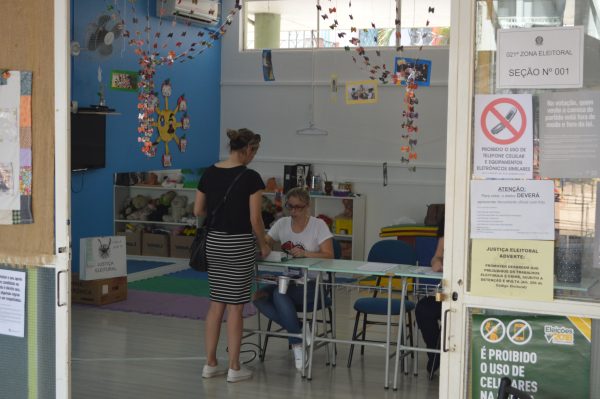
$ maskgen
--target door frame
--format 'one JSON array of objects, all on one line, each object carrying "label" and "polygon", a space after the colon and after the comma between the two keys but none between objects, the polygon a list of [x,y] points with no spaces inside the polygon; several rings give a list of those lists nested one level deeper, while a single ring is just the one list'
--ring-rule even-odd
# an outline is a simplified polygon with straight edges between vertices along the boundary
[{"label": "door frame", "polygon": [[54,0],[54,103],[55,159],[55,266],[56,295],[55,312],[56,352],[56,398],[71,398],[71,320],[70,269],[71,259],[70,226],[70,183],[70,128],[69,124],[70,102],[70,2],[66,0]]},{"label": "door frame", "polygon": [[[447,325],[441,327],[447,332],[442,338],[442,348],[447,347],[449,351],[442,354],[439,390],[439,398],[451,399],[464,397],[468,391],[469,375],[469,308],[480,308],[539,314],[547,314],[567,316],[572,315],[600,319],[600,307],[598,303],[557,300],[548,302],[475,296],[467,292],[466,285],[468,278],[469,248],[469,226],[472,135],[472,111],[474,90],[475,52],[476,0],[453,0],[451,11],[451,33],[449,61],[448,94],[448,115],[446,173],[446,223],[444,265],[444,290],[446,298],[442,305],[442,316],[448,311]],[[452,292],[457,294],[456,300],[452,300]]]}]

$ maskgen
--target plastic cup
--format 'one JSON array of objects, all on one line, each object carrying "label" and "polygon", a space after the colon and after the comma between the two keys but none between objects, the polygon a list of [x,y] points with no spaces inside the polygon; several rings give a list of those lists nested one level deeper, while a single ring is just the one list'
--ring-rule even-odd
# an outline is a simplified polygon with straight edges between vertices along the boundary
[{"label": "plastic cup", "polygon": [[278,276],[278,292],[281,294],[286,294],[290,281],[290,277],[286,276]]}]

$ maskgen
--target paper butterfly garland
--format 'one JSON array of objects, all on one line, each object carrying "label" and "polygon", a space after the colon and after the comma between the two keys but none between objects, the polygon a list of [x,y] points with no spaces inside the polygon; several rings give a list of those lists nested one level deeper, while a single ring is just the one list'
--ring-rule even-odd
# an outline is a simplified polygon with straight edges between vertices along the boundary
[{"label": "paper butterfly garland", "polygon": [[[355,26],[351,26],[350,31],[351,36],[348,39],[348,43],[356,46],[353,50],[357,53],[351,57],[353,61],[362,70],[368,71],[370,80],[378,80],[383,84],[387,84],[391,75],[393,74],[393,70],[388,69],[387,65],[382,62],[374,62],[374,58],[368,55],[367,51],[361,44],[359,30],[366,34],[371,30],[365,28],[359,29]],[[317,3],[316,7],[323,21],[333,21],[329,26],[330,30],[335,30],[339,25],[336,7],[324,7]],[[352,9],[352,0],[349,0],[348,4],[349,8],[349,19],[354,21]],[[395,33],[396,37],[399,41],[401,35],[400,30],[396,28]],[[381,54],[380,50],[375,50],[377,60],[381,60]],[[397,46],[395,51],[400,52],[404,51],[404,46]],[[338,37],[343,38],[346,36],[346,32],[338,32]],[[371,22],[371,28],[376,31],[378,30],[375,23]],[[379,33],[375,32],[374,41],[377,44]],[[350,52],[351,47],[347,44],[344,48],[346,52]],[[395,19],[395,26],[400,26],[400,19]],[[434,13],[434,8],[429,6],[428,13]],[[425,26],[429,26],[430,22],[428,19]],[[396,15],[398,15],[398,8],[396,8]],[[422,50],[422,45],[418,50]]]},{"label": "paper butterfly garland", "polygon": [[[415,105],[419,102],[415,92],[418,88],[418,85],[415,81],[415,72],[413,69],[406,79],[405,93],[403,101],[404,105],[402,113],[403,121],[401,126],[404,131],[401,136],[405,144],[401,146],[401,162],[407,164],[411,161],[417,159],[417,154],[416,149],[418,128],[416,121],[419,115],[415,110]],[[413,166],[409,167],[409,171],[415,172],[417,167]]]},{"label": "paper butterfly garland", "polygon": [[[419,116],[414,107],[419,102],[414,91],[419,87],[415,81],[414,74],[406,79],[406,92],[404,98],[403,116],[402,129],[406,131],[401,134],[401,138],[406,142],[400,147],[402,155],[401,162],[407,164],[411,161],[417,159],[416,145],[417,143],[416,135],[418,128],[415,121]],[[387,68],[386,64],[382,62],[376,63],[367,55],[367,52],[361,44],[360,36],[356,26],[351,26],[350,31],[351,35],[348,39],[349,43],[355,46],[356,55],[352,55],[352,59],[355,64],[359,65],[360,69],[368,71],[370,80],[378,80],[383,84],[387,84],[391,76],[391,78],[394,84],[400,84],[400,77]],[[339,24],[337,17],[337,11],[336,7],[329,7],[325,8],[317,3],[316,7],[321,17],[324,21],[328,20],[334,22],[328,27],[332,30],[335,30]],[[354,17],[352,11],[352,0],[349,0],[349,19],[353,21]],[[399,41],[401,33],[399,28],[395,29],[396,39]],[[434,7],[428,6],[428,13],[434,14],[435,10]],[[345,32],[339,32],[337,37],[344,38],[346,34]],[[381,51],[375,50],[376,56],[381,60]],[[404,50],[403,46],[398,46],[395,51],[400,52]],[[411,166],[408,171],[416,172],[416,166]],[[345,52],[350,52],[350,45],[344,46]],[[400,26],[400,20],[396,18],[395,23],[396,27]],[[371,21],[371,26],[373,30],[377,29],[375,23]],[[374,40],[377,44],[378,41],[378,34],[376,32]],[[363,33],[368,33],[370,29],[362,29]],[[429,26],[430,22],[428,19],[425,26]],[[421,45],[418,50],[421,51],[423,46]],[[396,15],[398,15],[398,8],[396,8]],[[352,33],[358,33],[354,37]],[[361,57],[362,61],[358,62]]]},{"label": "paper butterfly garland", "polygon": [[[234,15],[242,8],[240,0],[236,0],[235,5],[222,20],[222,24],[214,28],[200,28],[195,35],[188,35],[187,29],[180,33],[163,30],[163,24],[166,20],[165,15],[165,6],[166,0],[157,0],[161,3],[158,12],[158,27],[154,33],[150,23],[149,11],[143,18],[138,18],[136,12],[136,0],[128,0],[130,21],[122,20],[125,29],[123,37],[129,38],[128,44],[133,47],[135,54],[139,57],[140,73],[140,78],[138,82],[138,142],[142,143],[141,151],[146,155],[153,158],[156,154],[156,146],[160,141],[165,142],[165,153],[163,157],[163,167],[171,166],[171,158],[168,145],[168,141],[175,140],[179,147],[181,152],[185,151],[187,140],[184,134],[180,139],[175,133],[161,132],[160,117],[165,118],[165,123],[172,123],[184,129],[188,129],[190,125],[185,99],[181,96],[176,107],[172,112],[168,108],[169,89],[163,85],[162,93],[165,100],[165,107],[162,111],[158,106],[158,94],[154,89],[154,77],[157,67],[164,65],[170,66],[177,62],[184,62],[193,59],[209,48],[226,33],[228,26],[232,24]],[[120,12],[116,2],[106,6],[113,19],[119,18],[126,13]],[[179,122],[169,120],[178,112],[185,112]],[[158,140],[152,141],[155,126],[159,131]],[[170,23],[173,28],[178,25],[178,19],[175,15]],[[153,118],[153,113],[157,113],[159,120]],[[191,26],[191,22],[185,21],[185,26]],[[144,21],[144,26],[140,26],[140,21]]]}]

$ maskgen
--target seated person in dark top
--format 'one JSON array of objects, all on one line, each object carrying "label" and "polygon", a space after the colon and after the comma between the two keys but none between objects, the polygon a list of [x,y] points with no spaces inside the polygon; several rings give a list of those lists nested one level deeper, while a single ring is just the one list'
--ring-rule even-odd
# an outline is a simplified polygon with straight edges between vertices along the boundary
[{"label": "seated person in dark top", "polygon": [[[417,303],[415,312],[417,323],[428,349],[439,349],[440,332],[441,310],[441,302],[437,302],[434,295],[423,298]],[[431,261],[432,270],[436,272],[443,272],[444,234],[444,220],[443,218],[438,227],[438,242],[435,253]],[[428,357],[427,370],[430,374],[430,379],[439,367],[440,363],[439,354],[428,352]]]}]

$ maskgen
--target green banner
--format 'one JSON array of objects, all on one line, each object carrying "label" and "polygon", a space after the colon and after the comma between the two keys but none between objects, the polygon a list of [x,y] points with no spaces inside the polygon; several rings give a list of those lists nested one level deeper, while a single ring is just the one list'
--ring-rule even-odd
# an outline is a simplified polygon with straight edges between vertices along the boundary
[{"label": "green banner", "polygon": [[552,399],[589,399],[591,332],[591,320],[577,317],[506,315],[499,316],[489,315],[472,315],[471,372],[472,399],[496,399],[501,378],[505,376],[511,378],[513,386],[528,393],[535,398]]}]

